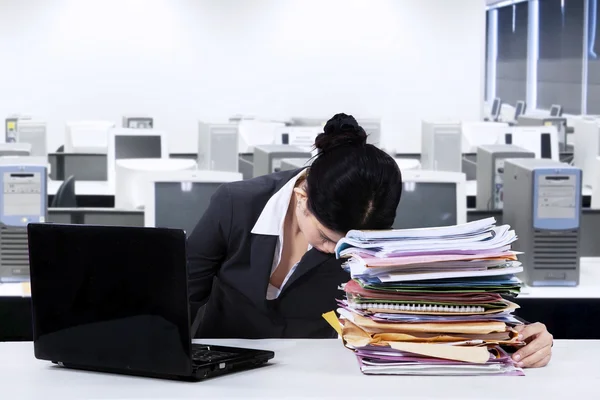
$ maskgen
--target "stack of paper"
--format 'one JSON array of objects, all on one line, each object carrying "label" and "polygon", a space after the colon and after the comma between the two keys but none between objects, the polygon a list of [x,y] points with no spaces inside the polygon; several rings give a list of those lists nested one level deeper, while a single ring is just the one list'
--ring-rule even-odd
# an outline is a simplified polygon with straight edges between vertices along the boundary
[{"label": "stack of paper", "polygon": [[355,351],[362,371],[367,374],[447,375],[522,375],[522,370],[516,367],[512,360],[500,346],[521,346],[515,326],[522,323],[511,314],[519,306],[505,298],[518,296],[522,283],[514,275],[523,270],[510,246],[518,238],[509,226],[495,226],[495,219],[491,218],[456,226],[436,228],[380,231],[351,231],[336,246],[336,256],[349,258],[345,265],[353,279],[343,286],[347,298],[339,301],[340,331],[346,345]]}]

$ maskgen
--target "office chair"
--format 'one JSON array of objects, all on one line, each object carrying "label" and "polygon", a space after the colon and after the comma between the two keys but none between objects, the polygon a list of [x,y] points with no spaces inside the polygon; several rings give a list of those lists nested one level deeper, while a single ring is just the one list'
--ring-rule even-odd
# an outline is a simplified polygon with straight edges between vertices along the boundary
[{"label": "office chair", "polygon": [[52,201],[51,206],[53,208],[72,208],[77,207],[76,201],[75,186],[75,177],[71,175],[62,183]]}]

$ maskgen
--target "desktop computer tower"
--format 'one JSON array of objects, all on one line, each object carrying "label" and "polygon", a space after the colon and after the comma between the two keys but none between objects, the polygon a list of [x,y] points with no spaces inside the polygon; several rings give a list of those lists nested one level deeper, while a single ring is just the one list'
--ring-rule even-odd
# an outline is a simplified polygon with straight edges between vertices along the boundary
[{"label": "desktop computer tower", "polygon": [[17,128],[17,142],[22,143],[27,143],[31,144],[31,150],[30,155],[37,157],[48,157],[47,144],[47,130],[45,122],[30,120],[19,120]]},{"label": "desktop computer tower", "polygon": [[507,159],[505,165],[503,222],[510,225],[517,233],[518,239],[512,246],[514,251],[524,252],[517,257],[522,262],[524,270],[522,277],[529,286],[575,286],[579,284],[580,268],[579,270],[582,170],[567,164],[545,159]]},{"label": "desktop computer tower", "polygon": [[535,154],[525,149],[512,145],[483,145],[477,148],[477,160],[476,164],[477,176],[477,185],[476,208],[480,210],[494,210],[503,208],[503,195],[504,191],[503,186],[505,160],[511,158],[535,158]]},{"label": "desktop computer tower", "polygon": [[311,153],[294,146],[286,145],[260,145],[254,147],[254,157],[253,176],[256,177],[265,175],[280,171],[282,166],[281,166],[282,159],[298,158],[307,160],[311,158]]},{"label": "desktop computer tower", "polygon": [[436,122],[422,121],[422,126],[421,167],[425,170],[435,170],[453,172],[462,172],[462,131],[460,123],[448,122]]},{"label": "desktop computer tower", "polygon": [[210,124],[199,122],[198,151],[198,169],[231,172],[238,172],[239,168],[239,130],[237,124]]},{"label": "desktop computer tower", "polygon": [[0,165],[0,185],[3,189],[0,193],[0,282],[20,282],[29,280],[29,260],[27,230],[27,225],[32,222],[45,222],[47,211],[47,167],[36,165]]}]

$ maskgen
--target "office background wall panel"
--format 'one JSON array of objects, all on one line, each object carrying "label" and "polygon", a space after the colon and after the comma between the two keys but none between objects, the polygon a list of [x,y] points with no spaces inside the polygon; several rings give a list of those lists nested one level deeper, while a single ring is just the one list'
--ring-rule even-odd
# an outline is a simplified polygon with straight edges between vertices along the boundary
[{"label": "office background wall panel", "polygon": [[320,0],[264,0],[260,1],[204,0],[139,1],[135,0],[22,0],[15,2],[0,2],[0,52],[11,60],[3,64],[0,85],[9,96],[0,97],[0,116],[25,111],[48,122],[49,148],[54,149],[63,143],[65,121],[91,119],[120,121],[124,113],[153,116],[155,129],[169,131],[170,153],[186,153],[197,148],[197,120],[224,122],[235,113],[282,119],[297,115],[318,117],[343,111],[364,118],[382,118],[383,144],[407,152],[418,152],[420,148],[420,122],[423,117],[450,116],[470,121],[481,118],[484,72],[485,2],[478,0],[390,0],[372,1]]}]

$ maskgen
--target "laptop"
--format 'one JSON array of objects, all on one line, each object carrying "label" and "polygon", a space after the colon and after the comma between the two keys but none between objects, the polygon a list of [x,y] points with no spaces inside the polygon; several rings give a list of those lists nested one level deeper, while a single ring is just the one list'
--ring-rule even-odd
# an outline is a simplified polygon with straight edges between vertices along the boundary
[{"label": "laptop", "polygon": [[191,340],[186,257],[186,237],[184,231],[175,229],[47,224],[28,224],[34,350],[36,358],[71,368],[163,378],[180,379],[193,381],[263,365],[275,356],[271,351],[193,344]]}]

